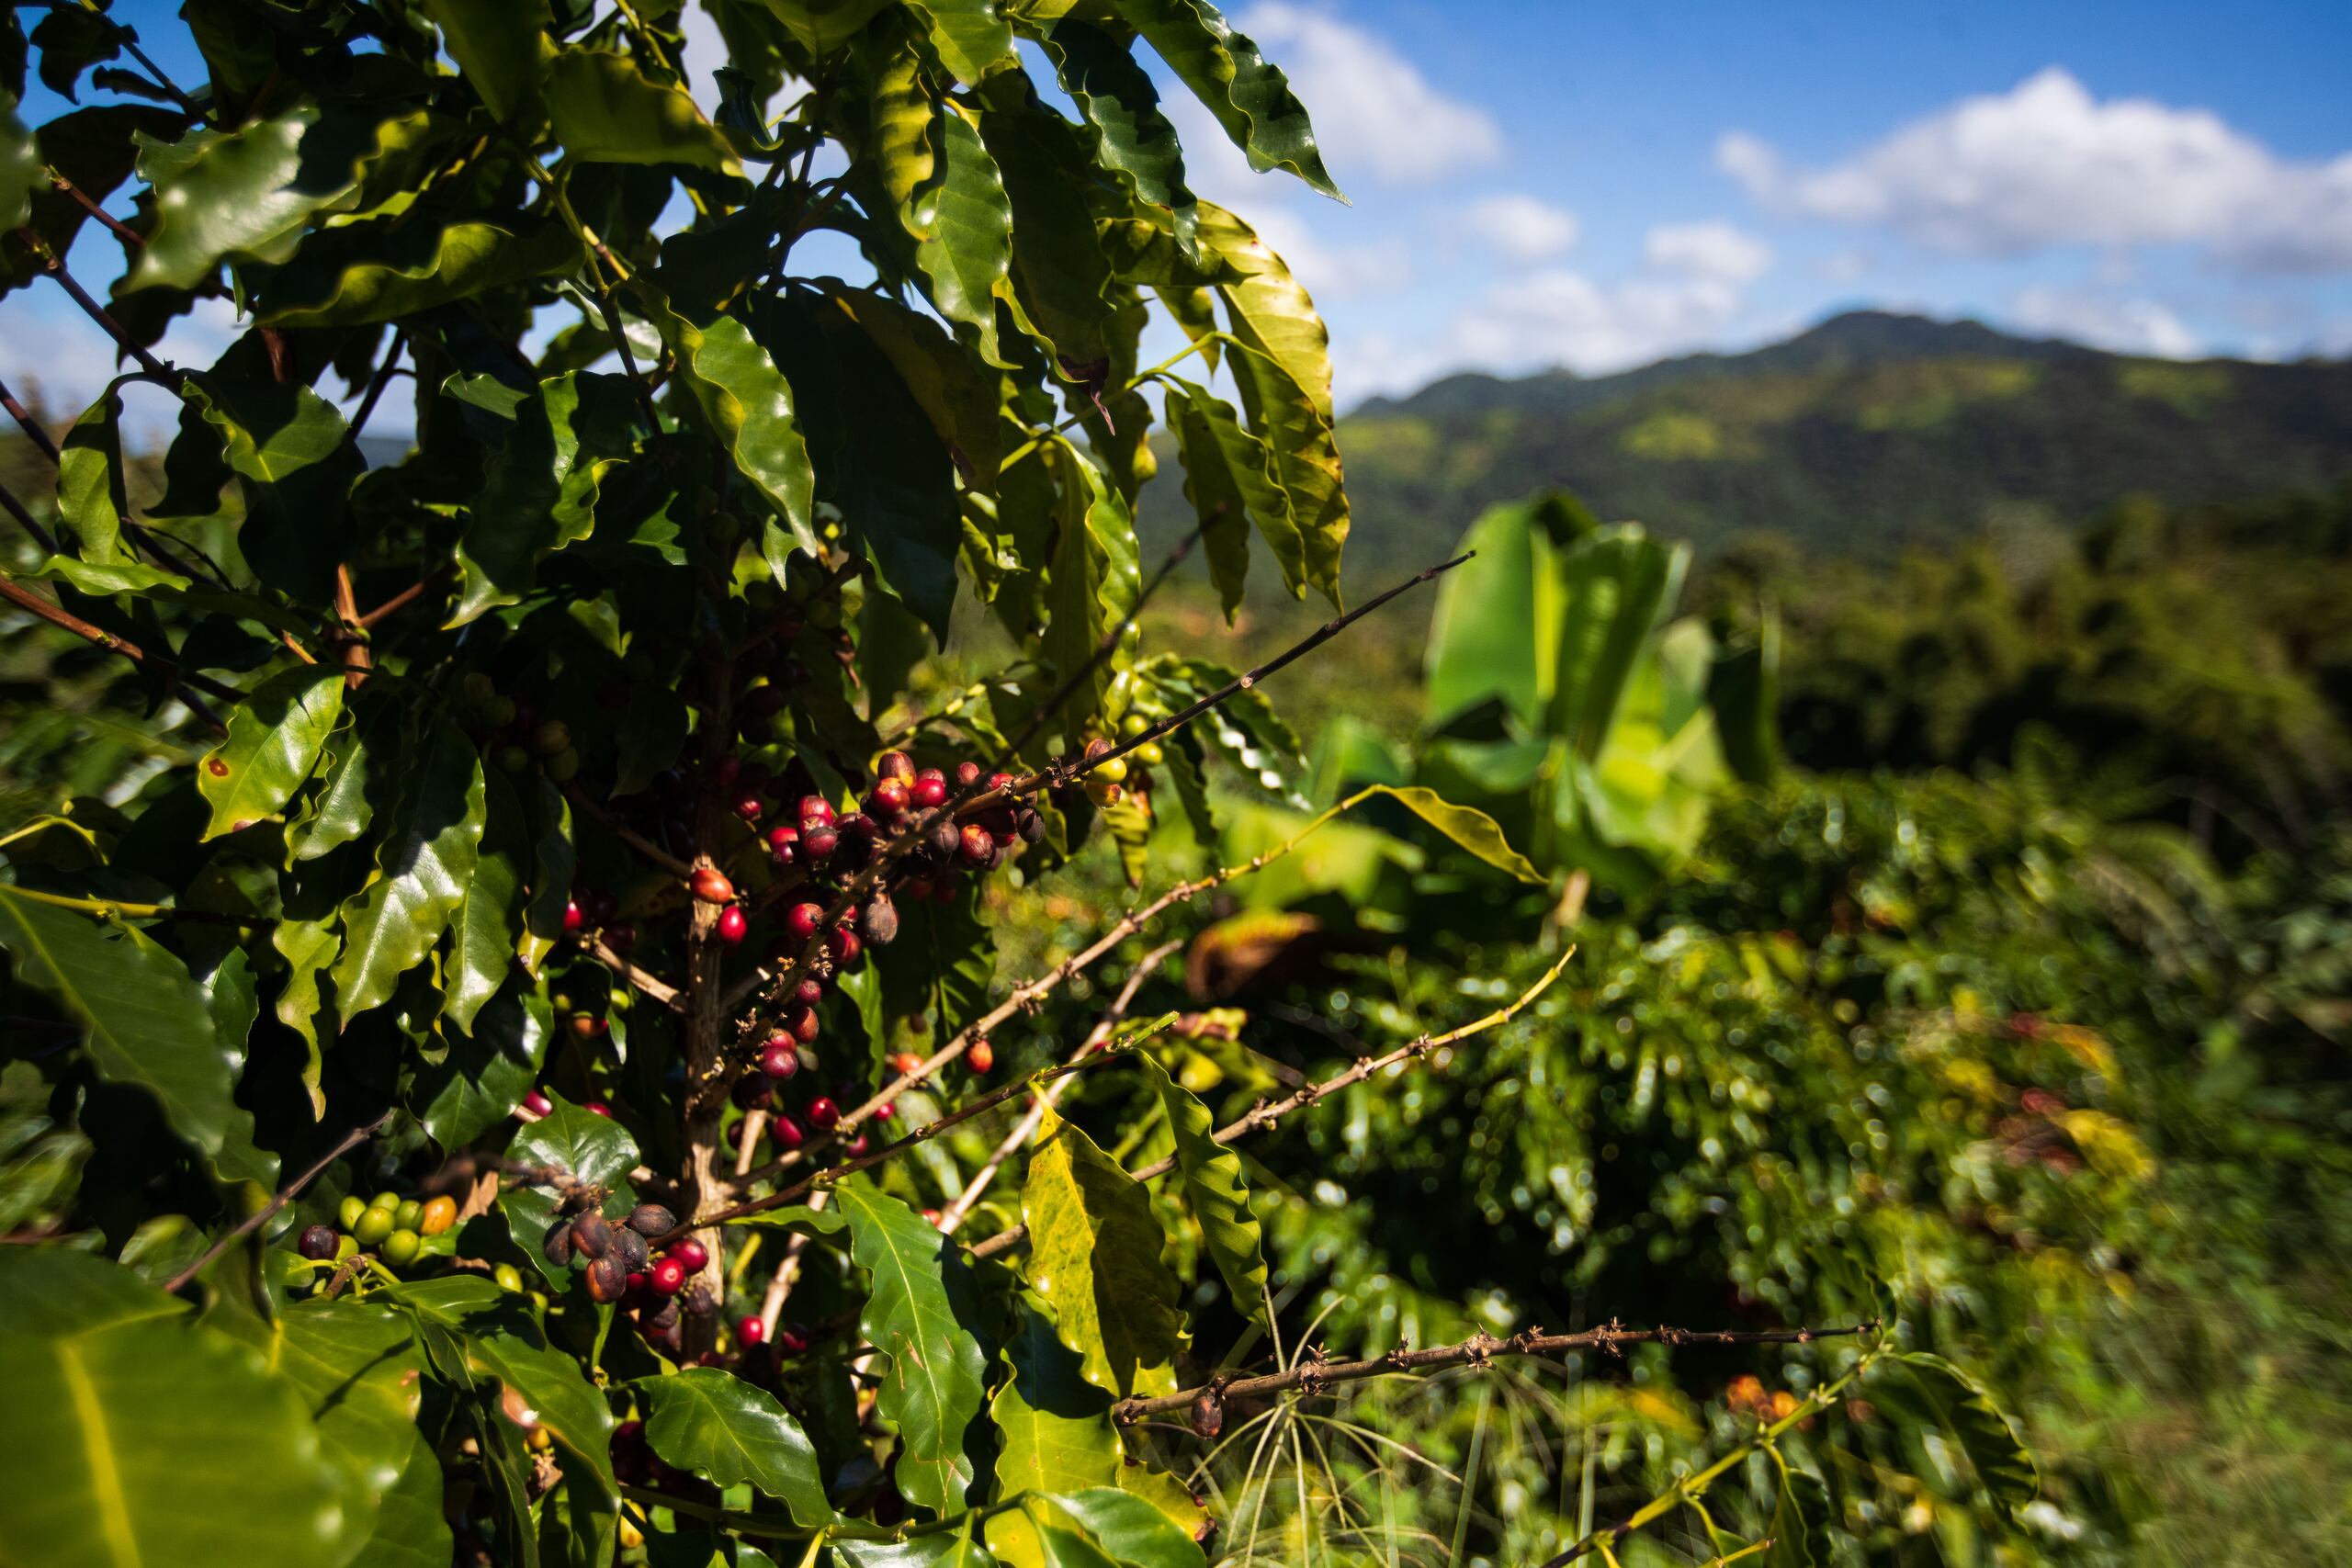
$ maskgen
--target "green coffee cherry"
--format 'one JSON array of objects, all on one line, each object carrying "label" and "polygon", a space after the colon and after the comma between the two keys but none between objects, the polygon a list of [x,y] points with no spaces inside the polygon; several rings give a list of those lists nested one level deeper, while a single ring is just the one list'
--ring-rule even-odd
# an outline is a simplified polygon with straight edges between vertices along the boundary
[{"label": "green coffee cherry", "polygon": [[368,1208],[381,1208],[396,1212],[401,1201],[398,1193],[389,1189],[379,1191],[368,1201]]},{"label": "green coffee cherry", "polygon": [[413,1229],[401,1228],[393,1231],[382,1241],[381,1253],[383,1259],[392,1266],[401,1267],[413,1263],[422,1251],[423,1238]]},{"label": "green coffee cherry", "polygon": [[537,725],[531,735],[531,748],[542,755],[552,755],[569,749],[571,745],[571,736],[567,725],[560,719],[547,719]]},{"label": "green coffee cherry", "polygon": [[580,771],[582,761],[578,750],[571,747],[567,747],[548,759],[543,771],[550,781],[560,784],[570,782]]},{"label": "green coffee cherry", "polygon": [[503,772],[512,774],[521,774],[531,766],[531,754],[521,746],[510,742],[500,747],[495,753],[496,765]]},{"label": "green coffee cherry", "polygon": [[385,1241],[398,1227],[393,1210],[371,1206],[362,1215],[351,1231],[351,1235],[360,1246],[374,1247]]},{"label": "green coffee cherry", "polygon": [[407,1231],[421,1231],[423,1213],[423,1204],[419,1200],[410,1199],[399,1203],[394,1211],[396,1229]]},{"label": "green coffee cherry", "polygon": [[501,1290],[512,1293],[520,1293],[525,1288],[524,1279],[519,1270],[512,1263],[499,1263],[493,1270],[494,1280]]},{"label": "green coffee cherry", "polygon": [[368,1206],[366,1201],[355,1193],[345,1197],[342,1201],[338,1211],[338,1217],[341,1229],[348,1233],[356,1224]]}]

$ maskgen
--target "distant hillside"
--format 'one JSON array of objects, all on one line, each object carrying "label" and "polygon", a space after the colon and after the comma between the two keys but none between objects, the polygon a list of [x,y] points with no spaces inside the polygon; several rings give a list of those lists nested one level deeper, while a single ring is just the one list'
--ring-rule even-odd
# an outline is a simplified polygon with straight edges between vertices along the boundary
[{"label": "distant hillside", "polygon": [[[1600,378],[1556,372],[1518,379],[1458,374],[1402,400],[1374,400],[1341,422],[1341,446],[1357,524],[1349,548],[1351,580],[1365,581],[1442,550],[1487,504],[1555,485],[1577,491],[1604,520],[1633,519],[1704,547],[1748,531],[1777,531],[1815,549],[1874,559],[2018,516],[2072,524],[2135,491],[2185,505],[2328,487],[2352,477],[2352,362],[2175,362],[2120,356],[2070,344],[2013,338],[1979,324],[1860,311],[1837,317],[1789,341],[1739,355],[1697,355]],[[1151,508],[1167,523],[1175,485]]]}]

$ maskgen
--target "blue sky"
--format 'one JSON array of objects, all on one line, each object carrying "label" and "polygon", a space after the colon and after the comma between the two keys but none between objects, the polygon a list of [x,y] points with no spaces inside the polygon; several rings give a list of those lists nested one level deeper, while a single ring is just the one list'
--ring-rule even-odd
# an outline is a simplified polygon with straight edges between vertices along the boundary
[{"label": "blue sky", "polygon": [[[1280,176],[1251,175],[1179,88],[1168,85],[1199,189],[1251,217],[1313,288],[1332,325],[1340,402],[1410,389],[1452,369],[1607,371],[1700,347],[1743,347],[1784,335],[1838,309],[1866,305],[1976,317],[2010,329],[2169,355],[2352,354],[2352,5],[1906,5],[1623,6],[1464,0],[1247,0],[1231,17],[1288,70],[1316,117],[1329,164],[1353,205],[1332,203]],[[51,288],[0,299],[0,376],[43,378],[62,403],[94,394],[107,372],[106,346]],[[163,0],[118,0],[175,74],[202,76]],[[198,360],[235,330],[224,309],[184,324],[170,347]],[[119,270],[119,250],[93,231],[73,260],[94,283]],[[28,118],[62,107],[37,90]]]}]

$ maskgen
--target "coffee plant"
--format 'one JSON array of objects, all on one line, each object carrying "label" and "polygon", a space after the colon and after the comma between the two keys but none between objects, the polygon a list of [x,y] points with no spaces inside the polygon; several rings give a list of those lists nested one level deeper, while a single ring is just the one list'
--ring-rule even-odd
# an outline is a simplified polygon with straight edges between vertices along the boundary
[{"label": "coffee plant", "polygon": [[[1838,1365],[1671,1495],[1569,1548],[1602,1554],[1818,1411],[1874,1363],[1894,1359],[2005,1510],[2031,1495],[2031,1462],[1967,1375],[1865,1323],[1721,1331],[1609,1325],[1252,1365],[1189,1337],[1202,1322],[1270,1323],[1267,1249],[1237,1143],[1329,1098],[1407,1080],[1543,1002],[1566,953],[1487,1011],[1218,1119],[1180,1069],[1215,1018],[1129,1016],[1153,919],[1288,855],[1333,817],[1372,800],[1517,886],[1545,882],[1489,818],[1419,786],[1375,785],[1236,863],[1173,883],[1026,981],[999,985],[989,913],[1102,837],[1140,887],[1164,818],[1216,841],[1212,774],[1295,749],[1258,683],[1454,561],[1435,565],[1245,675],[1141,649],[1135,501],[1172,449],[1211,580],[1230,611],[1261,549],[1293,593],[1337,593],[1347,519],[1323,331],[1306,291],[1241,219],[1192,194],[1157,82],[1190,90],[1256,166],[1334,190],[1285,79],[1203,0],[706,0],[693,21],[727,56],[704,80],[676,0],[187,0],[185,84],[107,6],[53,2],[0,22],[0,288],[51,291],[112,338],[124,371],[59,440],[11,394],[47,488],[0,496],[23,537],[3,591],[47,707],[24,720],[0,913],[8,968],[9,1247],[0,1249],[0,1368],[15,1408],[0,1475],[0,1561],[33,1563],[1200,1563],[1218,1524],[1180,1472],[1247,1402],[1321,1397],[1355,1380],[1645,1344],[1824,1342]],[[1125,966],[1125,990],[1051,1054],[998,1051],[1006,1026]],[[1824,1562],[1832,1528],[1816,1479],[1784,1466],[1772,1534]],[[233,305],[243,334],[209,367],[164,358],[170,323],[208,299]],[[370,466],[362,433],[396,397],[413,408],[405,457]],[[160,468],[125,450],[133,401],[177,420]],[[125,259],[103,302],[66,263],[84,233]],[[99,780],[61,738],[96,726],[129,766]],[[28,130],[29,83],[74,107]],[[1182,347],[1142,364],[1155,318]],[[1128,1092],[1068,1097],[1081,1075]]]}]

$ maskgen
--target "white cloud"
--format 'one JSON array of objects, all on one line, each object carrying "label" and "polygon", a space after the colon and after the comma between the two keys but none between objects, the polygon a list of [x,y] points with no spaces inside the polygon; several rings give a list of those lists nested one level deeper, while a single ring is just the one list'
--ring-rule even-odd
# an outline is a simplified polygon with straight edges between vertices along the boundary
[{"label": "white cloud", "polygon": [[1747,133],[1730,132],[1719,140],[1715,162],[1756,199],[1775,210],[1891,230],[1932,249],[1964,254],[2012,254],[2052,244],[2197,243],[2248,271],[2323,272],[2352,269],[2352,152],[2323,164],[2286,161],[2208,110],[2177,108],[2145,98],[2096,99],[2075,75],[2052,66],[2006,93],[1969,97],[1902,128],[1852,158],[1817,170],[1791,170],[1772,148]]},{"label": "white cloud", "polygon": [[1513,193],[1491,196],[1473,202],[1464,209],[1463,220],[1468,230],[1512,261],[1525,263],[1547,259],[1573,248],[1579,236],[1579,223],[1573,213],[1531,196]]},{"label": "white cloud", "polygon": [[2202,342],[2169,308],[2146,299],[2118,300],[2047,286],[2033,286],[2018,293],[2008,313],[2011,322],[2019,329],[2122,353],[2168,358],[2195,358],[2204,350]]},{"label": "white cloud", "polygon": [[1820,258],[1812,264],[1811,270],[1815,276],[1826,282],[1838,285],[1850,284],[1874,271],[1878,260],[1872,253],[1860,249],[1846,249]]},{"label": "white cloud", "polygon": [[[1368,176],[1385,185],[1422,184],[1498,159],[1504,150],[1501,128],[1484,109],[1441,94],[1410,62],[1382,39],[1326,13],[1280,0],[1264,0],[1236,20],[1279,64],[1310,110],[1326,163],[1341,186]],[[1187,135],[1188,158],[1195,141]]]},{"label": "white cloud", "polygon": [[[61,290],[39,282],[0,299],[0,378],[28,402],[36,396],[52,419],[70,420],[92,404],[122,369],[114,341],[74,307]],[[242,331],[230,301],[205,298],[170,323],[154,352],[166,362],[194,368],[211,365]],[[168,391],[136,385],[124,390],[126,439],[135,447],[153,447],[167,443],[176,428],[176,408]]]},{"label": "white cloud", "polygon": [[1645,241],[1645,259],[1651,270],[1739,284],[1752,282],[1770,267],[1771,252],[1768,244],[1721,220],[1653,226]]},{"label": "white cloud", "polygon": [[1587,375],[1625,368],[1709,343],[1737,315],[1743,300],[1738,287],[1717,277],[1640,276],[1605,286],[1574,271],[1555,268],[1501,283],[1456,320],[1449,335],[1457,361],[1502,371],[1563,365]]},{"label": "white cloud", "polygon": [[1263,242],[1282,258],[1318,302],[1392,292],[1408,283],[1413,276],[1410,249],[1401,238],[1389,237],[1361,243],[1335,243],[1318,237],[1306,219],[1288,207],[1261,207],[1248,219]]}]

